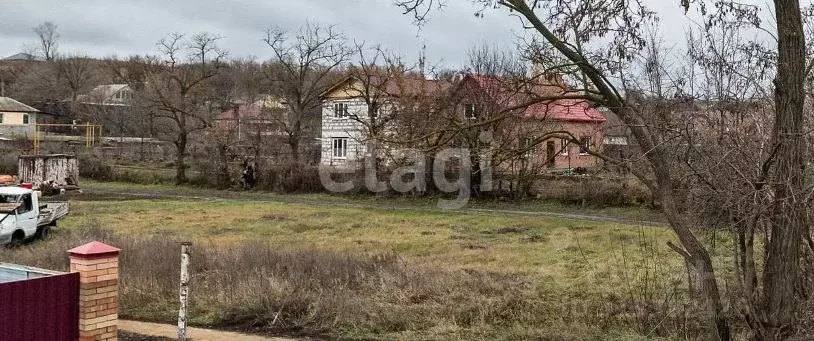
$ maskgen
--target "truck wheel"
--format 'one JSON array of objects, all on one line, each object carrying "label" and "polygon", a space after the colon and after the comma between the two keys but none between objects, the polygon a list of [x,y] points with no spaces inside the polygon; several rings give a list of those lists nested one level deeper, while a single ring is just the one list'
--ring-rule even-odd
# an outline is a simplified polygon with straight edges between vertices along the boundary
[{"label": "truck wheel", "polygon": [[25,239],[25,235],[22,231],[18,230],[13,234],[11,239],[9,243],[7,245],[8,248],[16,248],[22,245]]},{"label": "truck wheel", "polygon": [[52,234],[51,227],[50,225],[46,225],[41,228],[37,231],[37,236],[42,240],[48,240],[51,238]]}]

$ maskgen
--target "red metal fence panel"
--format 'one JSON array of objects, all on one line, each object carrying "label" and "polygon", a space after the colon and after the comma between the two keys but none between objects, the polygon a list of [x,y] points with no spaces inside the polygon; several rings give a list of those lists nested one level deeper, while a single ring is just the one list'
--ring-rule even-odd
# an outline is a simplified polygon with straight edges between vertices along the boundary
[{"label": "red metal fence panel", "polygon": [[7,341],[77,341],[79,334],[78,316],[79,310],[79,273],[70,273],[68,274],[56,275],[20,281],[0,283],[0,340]]}]

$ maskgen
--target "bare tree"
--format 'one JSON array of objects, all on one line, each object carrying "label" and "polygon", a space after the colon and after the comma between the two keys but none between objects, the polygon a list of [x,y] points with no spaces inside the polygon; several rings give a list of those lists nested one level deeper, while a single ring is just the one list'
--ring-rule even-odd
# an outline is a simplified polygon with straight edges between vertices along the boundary
[{"label": "bare tree", "polygon": [[[601,1],[474,0],[483,9],[498,7],[509,9],[523,21],[523,26],[533,31],[565,62],[554,67],[585,76],[581,98],[614,111],[630,130],[638,146],[645,152],[642,156],[647,172],[636,172],[637,177],[651,189],[680,244],[670,246],[700,273],[702,291],[720,340],[732,339],[730,316],[724,308],[724,301],[709,249],[695,233],[682,205],[680,189],[682,182],[674,167],[676,161],[670,131],[673,127],[661,117],[648,115],[648,107],[619,89],[619,83],[611,79],[640,51],[646,41],[641,32],[641,26],[654,15],[640,3],[620,0]],[[773,10],[777,32],[771,32],[776,40],[776,71],[774,77],[774,118],[768,152],[762,155],[759,171],[754,177],[756,189],[771,191],[770,208],[762,214],[766,222],[764,265],[761,292],[755,291],[757,304],[751,306],[746,321],[758,340],[784,340],[793,334],[798,301],[796,295],[801,275],[800,259],[803,234],[807,229],[806,197],[807,181],[805,176],[806,154],[803,107],[806,60],[804,35],[799,2],[775,0]],[[708,27],[729,20],[753,23],[756,29],[763,29],[753,7],[728,1],[715,2],[715,6],[699,1],[699,6],[709,19]],[[396,3],[421,22],[431,9],[443,5],[443,0],[403,0]],[[586,13],[588,18],[588,29],[571,36],[557,26],[562,22],[581,18]],[[589,42],[605,36],[612,46],[603,53],[594,53],[576,45],[576,41]],[[577,16],[570,11],[578,3],[588,9]],[[593,152],[609,162],[617,163],[621,161]],[[715,12],[707,13],[706,8],[716,8]],[[691,1],[680,1],[689,8]],[[724,191],[721,195],[735,195]]]},{"label": "bare tree", "polygon": [[57,25],[50,21],[47,21],[33,28],[34,32],[37,34],[39,41],[38,51],[43,59],[47,61],[53,61],[57,56],[59,40],[60,36]]},{"label": "bare tree", "polygon": [[160,125],[176,147],[176,184],[187,182],[186,167],[187,150],[192,134],[208,128],[215,113],[220,112],[210,82],[220,71],[226,52],[217,47],[219,37],[209,33],[199,33],[187,38],[184,34],[174,33],[159,41],[158,45],[165,63],[159,70],[148,76],[142,95],[153,111],[155,119],[165,123]]},{"label": "bare tree", "polygon": [[61,56],[54,59],[58,81],[71,102],[75,102],[80,94],[87,92],[95,83],[96,73],[92,64],[92,59],[86,56],[75,55],[73,56]]},{"label": "bare tree", "polygon": [[282,30],[272,29],[267,31],[264,41],[272,50],[274,54],[268,75],[273,87],[285,101],[289,111],[285,116],[277,119],[284,128],[287,138],[287,143],[291,149],[291,158],[295,164],[300,162],[300,145],[304,140],[306,131],[316,125],[319,114],[315,109],[320,107],[320,96],[330,85],[330,78],[335,70],[350,58],[353,52],[345,46],[344,36],[334,27],[307,23],[292,37]]},{"label": "bare tree", "polygon": [[[349,95],[359,98],[365,105],[366,111],[362,116],[350,115],[351,119],[359,123],[364,131],[362,138],[366,148],[365,168],[376,169],[376,174],[380,174],[381,160],[379,146],[386,130],[399,112],[395,106],[395,98],[400,97],[407,78],[413,77],[416,82],[421,75],[408,75],[401,58],[383,50],[381,46],[365,47],[363,43],[356,42],[355,47],[357,62],[348,69],[348,76],[345,81],[350,82],[355,86],[350,87]],[[369,188],[373,188],[376,184],[368,184]]]}]

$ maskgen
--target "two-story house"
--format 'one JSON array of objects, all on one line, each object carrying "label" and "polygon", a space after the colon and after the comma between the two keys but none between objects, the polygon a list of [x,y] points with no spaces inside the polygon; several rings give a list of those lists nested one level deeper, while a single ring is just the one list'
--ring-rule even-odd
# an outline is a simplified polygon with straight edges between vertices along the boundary
[{"label": "two-story house", "polygon": [[[378,87],[388,93],[377,100],[384,101],[376,112],[380,120],[391,111],[397,111],[390,100],[409,95],[420,97],[442,92],[452,109],[430,109],[431,122],[426,128],[441,128],[432,125],[453,122],[467,131],[450,141],[451,146],[469,148],[474,153],[480,153],[472,148],[481,148],[478,132],[488,130],[494,139],[490,146],[482,148],[502,148],[506,156],[515,154],[549,169],[591,168],[600,165],[599,159],[588,154],[588,148],[598,150],[602,143],[602,128],[605,118],[598,110],[581,101],[563,99],[542,101],[518,109],[506,110],[537,97],[555,94],[564,94],[570,91],[561,81],[552,80],[551,84],[542,84],[531,85],[526,81],[523,86],[514,88],[510,81],[494,77],[471,74],[464,74],[451,81],[425,79],[416,77],[381,83]],[[323,95],[322,120],[322,150],[321,165],[346,166],[369,156],[370,123],[369,110],[371,99],[364,96],[371,92],[362,81],[351,76],[327,90]],[[580,143],[570,143],[568,139],[561,138],[538,141],[526,150],[521,150],[524,143],[530,143],[547,132],[563,131],[578,139]],[[392,134],[400,134],[400,127],[388,126],[381,129]],[[500,115],[508,115],[501,119],[492,121]]]},{"label": "two-story house", "polygon": [[[562,97],[573,97],[576,93],[567,86],[558,75],[539,74],[532,77],[521,77],[467,74],[459,78],[450,97],[458,109],[457,126],[468,128],[457,136],[456,145],[469,149],[472,164],[482,161],[475,155],[488,151],[490,155],[490,163],[496,172],[515,174],[521,173],[529,175],[580,168],[587,170],[601,165],[600,158],[590,155],[589,151],[600,151],[602,146],[602,127],[606,119],[600,112],[585,101]],[[483,132],[489,135],[488,143],[482,140]]]},{"label": "two-story house", "polygon": [[[409,97],[429,96],[434,93],[449,89],[448,82],[441,80],[427,79],[422,76],[413,74],[401,74],[393,76],[383,76],[379,79],[369,76],[364,80],[353,76],[349,76],[328,89],[322,94],[321,141],[321,154],[320,163],[324,165],[341,166],[351,166],[367,157],[371,156],[371,134],[399,134],[390,116],[396,112],[399,100]],[[375,153],[381,158],[382,149]]]},{"label": "two-story house", "polygon": [[321,95],[323,102],[321,120],[321,154],[320,163],[324,165],[342,166],[349,165],[352,161],[365,158],[367,148],[364,142],[364,120],[368,119],[368,100],[365,99],[362,81],[354,77],[348,77],[326,91]]}]

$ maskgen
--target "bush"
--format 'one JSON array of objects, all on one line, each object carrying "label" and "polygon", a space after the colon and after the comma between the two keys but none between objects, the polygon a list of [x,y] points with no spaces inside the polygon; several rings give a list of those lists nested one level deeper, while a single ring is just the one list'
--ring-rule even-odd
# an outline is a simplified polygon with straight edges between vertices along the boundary
[{"label": "bush", "polygon": [[105,181],[109,181],[113,180],[113,169],[102,156],[92,153],[84,153],[78,155],[78,159],[79,165],[78,165],[80,177],[82,177]]},{"label": "bush", "polygon": [[651,202],[650,192],[640,182],[630,179],[613,179],[594,176],[590,177],[581,177],[550,177],[536,181],[532,192],[540,199],[555,200],[570,204],[591,205],[604,207],[609,206],[620,206],[641,205]]},{"label": "bush", "polygon": [[257,183],[257,188],[260,189],[286,193],[301,192],[318,192],[325,191],[320,181],[318,166],[312,165],[267,165],[265,166],[261,165],[257,171],[258,176]]},{"label": "bush", "polygon": [[175,170],[173,169],[140,168],[136,166],[124,167],[126,166],[112,166],[113,170],[112,177],[108,180],[141,184],[167,184],[174,183],[175,177]]},{"label": "bush", "polygon": [[18,172],[18,160],[20,153],[19,151],[4,151],[0,151],[1,155],[0,156],[0,175],[16,175]]}]

